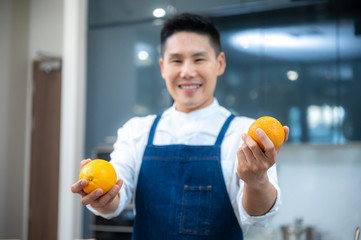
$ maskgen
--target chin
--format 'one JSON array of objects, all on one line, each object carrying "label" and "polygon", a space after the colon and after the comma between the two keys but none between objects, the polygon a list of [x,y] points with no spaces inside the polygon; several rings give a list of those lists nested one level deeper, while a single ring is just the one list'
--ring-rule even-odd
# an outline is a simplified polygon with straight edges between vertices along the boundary
[{"label": "chin", "polygon": [[199,109],[201,108],[201,105],[199,104],[183,104],[182,103],[181,108],[183,111],[188,113]]}]

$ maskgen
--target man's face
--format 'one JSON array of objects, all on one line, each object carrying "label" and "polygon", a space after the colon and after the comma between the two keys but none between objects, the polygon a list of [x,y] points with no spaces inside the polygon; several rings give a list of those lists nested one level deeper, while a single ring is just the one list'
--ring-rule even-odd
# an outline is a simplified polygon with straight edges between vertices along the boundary
[{"label": "man's face", "polygon": [[177,110],[188,113],[198,109],[204,108],[212,103],[214,98],[214,93],[218,76],[223,75],[226,66],[224,53],[222,52],[217,56],[210,43],[209,36],[190,32],[180,32],[172,35],[168,38],[165,44],[164,56],[160,60],[161,73],[166,83],[167,88],[175,103]]}]

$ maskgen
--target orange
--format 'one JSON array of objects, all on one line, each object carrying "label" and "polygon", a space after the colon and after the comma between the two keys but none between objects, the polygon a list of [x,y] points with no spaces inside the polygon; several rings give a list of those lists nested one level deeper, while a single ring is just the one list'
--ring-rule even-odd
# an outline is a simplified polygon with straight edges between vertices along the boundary
[{"label": "orange", "polygon": [[285,134],[282,124],[276,119],[272,117],[268,116],[263,116],[254,121],[248,130],[248,134],[256,141],[263,150],[265,149],[263,145],[259,139],[258,138],[255,132],[258,128],[261,128],[267,135],[274,145],[276,150],[277,150],[281,147],[284,142]]},{"label": "orange", "polygon": [[96,159],[83,166],[81,170],[80,169],[79,179],[84,179],[88,180],[88,185],[82,189],[88,194],[98,188],[102,188],[104,194],[110,190],[116,183],[117,179],[117,175],[115,170],[111,163],[105,160],[100,159]]}]

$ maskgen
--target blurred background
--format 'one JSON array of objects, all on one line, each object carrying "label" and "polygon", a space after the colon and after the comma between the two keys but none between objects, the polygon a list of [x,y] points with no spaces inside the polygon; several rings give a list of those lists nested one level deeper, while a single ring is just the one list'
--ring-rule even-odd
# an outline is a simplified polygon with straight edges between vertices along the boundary
[{"label": "blurred background", "polygon": [[159,71],[159,34],[164,20],[178,13],[185,12],[199,13],[210,17],[220,31],[222,47],[227,59],[227,70],[219,79],[216,92],[218,101],[236,114],[256,118],[265,115],[274,116],[290,128],[289,140],[279,153],[278,172],[283,204],[279,214],[267,228],[251,228],[245,239],[286,239],[286,234],[289,238],[340,240],[353,239],[356,227],[361,225],[361,93],[361,8],[357,0],[197,0],[156,0],[152,1],[110,0],[52,1],[38,0],[0,0],[0,7],[0,161],[0,215],[0,238],[37,239],[59,239],[93,238],[106,240],[115,239],[129,239],[133,215],[131,206],[119,217],[110,221],[105,221],[90,214],[70,192],[70,186],[77,178],[81,158],[109,157],[117,130],[131,117],[159,113],[173,104]]}]

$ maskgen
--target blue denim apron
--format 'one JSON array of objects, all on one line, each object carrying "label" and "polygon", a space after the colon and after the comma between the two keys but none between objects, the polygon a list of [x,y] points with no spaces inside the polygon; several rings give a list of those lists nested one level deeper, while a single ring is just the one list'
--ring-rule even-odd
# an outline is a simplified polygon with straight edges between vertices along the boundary
[{"label": "blue denim apron", "polygon": [[151,128],[148,140],[139,174],[135,198],[136,213],[132,240],[188,240],[192,239],[223,240],[243,239],[243,234],[233,209],[226,187],[221,166],[221,144],[228,127],[234,116],[233,114],[226,120],[217,138],[215,145],[152,145],[156,127],[162,116],[158,115]]}]

